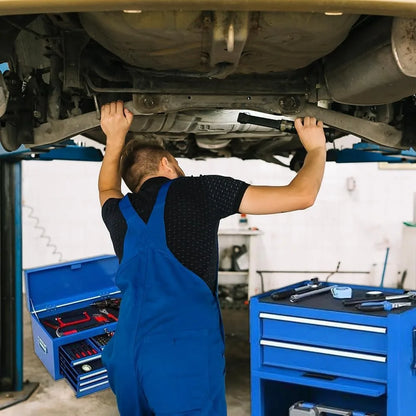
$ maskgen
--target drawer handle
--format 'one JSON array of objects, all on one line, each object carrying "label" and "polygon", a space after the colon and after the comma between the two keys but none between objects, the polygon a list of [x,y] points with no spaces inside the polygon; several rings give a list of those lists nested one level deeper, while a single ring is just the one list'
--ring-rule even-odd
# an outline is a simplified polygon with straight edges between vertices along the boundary
[{"label": "drawer handle", "polygon": [[[80,376],[79,379],[81,381],[89,378],[93,378],[96,377],[101,374],[106,374],[107,372],[107,370],[105,369],[101,369],[103,370],[93,372],[92,374],[88,373],[85,374]],[[107,375],[106,377],[108,377]]]},{"label": "drawer handle", "polygon": [[106,385],[110,385],[109,384],[108,380],[107,380],[100,383],[94,384],[90,386],[84,388],[80,388],[79,391],[81,393],[90,389],[95,388]]},{"label": "drawer handle", "polygon": [[282,342],[267,340],[261,340],[260,345],[289,349],[308,352],[312,352],[321,354],[337,356],[341,357],[358,359],[383,363],[386,363],[387,359],[386,356],[382,356],[370,354],[360,353],[350,351],[346,351],[326,348],[312,346],[300,344],[294,344]]},{"label": "drawer handle", "polygon": [[99,377],[95,377],[94,379],[85,381],[86,382],[80,382],[79,385],[80,387],[84,387],[96,382],[104,380],[108,380],[108,375],[106,375]]},{"label": "drawer handle", "polygon": [[415,374],[416,376],[416,328],[414,328],[412,333],[413,347],[413,361],[411,367],[414,376]]},{"label": "drawer handle", "polygon": [[291,316],[274,314],[264,313],[260,313],[259,318],[291,322],[308,324],[321,326],[338,328],[355,330],[385,334],[387,331],[387,329],[383,327],[369,326],[367,325],[355,324],[340,322],[321,320],[306,318]]},{"label": "drawer handle", "polygon": [[312,372],[306,372],[301,376],[305,377],[321,379],[325,380],[332,381],[338,378],[339,377],[327,374]]}]

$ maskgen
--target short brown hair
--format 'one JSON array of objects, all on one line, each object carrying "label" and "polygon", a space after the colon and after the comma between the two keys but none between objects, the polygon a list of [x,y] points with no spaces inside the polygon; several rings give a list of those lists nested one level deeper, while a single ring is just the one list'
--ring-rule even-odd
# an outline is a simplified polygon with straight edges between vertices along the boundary
[{"label": "short brown hair", "polygon": [[145,176],[157,174],[159,168],[159,164],[163,157],[167,157],[170,162],[173,158],[171,154],[161,146],[157,144],[147,144],[137,139],[133,139],[128,142],[122,150],[120,164],[120,174],[128,188],[133,192],[135,192]]}]

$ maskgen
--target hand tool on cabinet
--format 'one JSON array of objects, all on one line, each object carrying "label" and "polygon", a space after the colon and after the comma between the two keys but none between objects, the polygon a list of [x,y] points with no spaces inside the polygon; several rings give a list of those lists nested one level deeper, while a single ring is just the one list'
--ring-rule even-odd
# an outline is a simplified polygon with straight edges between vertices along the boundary
[{"label": "hand tool on cabinet", "polygon": [[102,300],[92,303],[92,306],[94,306],[98,308],[98,309],[103,308],[108,308],[118,310],[120,309],[121,298],[108,298],[110,299],[106,299]]},{"label": "hand tool on cabinet", "polygon": [[289,416],[314,416],[325,415],[354,416],[377,416],[377,414],[354,410],[349,410],[332,407],[320,404],[311,403],[307,402],[297,402],[289,408]]},{"label": "hand tool on cabinet", "polygon": [[98,322],[103,323],[107,323],[111,321],[103,314],[93,314],[93,319]]},{"label": "hand tool on cabinet", "polygon": [[101,325],[102,324],[91,319],[91,323],[87,324],[88,325],[80,324],[83,326],[77,326],[74,328],[66,328],[66,329],[59,327],[56,329],[55,334],[58,337],[60,337],[77,333],[81,332],[85,330],[97,327]]},{"label": "hand tool on cabinet", "polygon": [[353,306],[366,302],[379,302],[384,300],[387,301],[406,299],[412,300],[416,300],[416,291],[410,291],[402,294],[392,295],[384,295],[381,291],[380,295],[375,296],[370,298],[367,297],[348,300],[343,301],[343,305],[346,306]]},{"label": "hand tool on cabinet", "polygon": [[81,314],[85,317],[84,318],[76,320],[65,322],[63,322],[61,317],[56,317],[55,320],[59,324],[59,328],[62,328],[79,324],[90,321],[92,319],[91,318],[87,312],[85,311]]},{"label": "hand tool on cabinet", "polygon": [[371,312],[372,311],[390,311],[393,309],[412,306],[412,302],[398,302],[394,303],[387,301],[382,301],[380,302],[364,302],[358,305],[356,305],[356,309],[363,311]]},{"label": "hand tool on cabinet", "polygon": [[101,350],[106,346],[111,339],[114,334],[114,332],[106,332],[106,333],[98,335],[94,337],[93,336],[93,341],[99,346]]},{"label": "hand tool on cabinet", "polygon": [[290,302],[292,302],[293,303],[305,298],[328,292],[334,287],[336,287],[336,285],[331,285],[333,286],[329,286],[312,290],[305,293],[295,294],[291,296],[290,297]]},{"label": "hand tool on cabinet", "polygon": [[109,318],[116,322],[118,321],[118,318],[114,315],[111,313],[106,310],[108,309],[103,308],[98,310],[100,311],[100,312],[105,315]]},{"label": "hand tool on cabinet", "polygon": [[271,298],[274,300],[278,300],[288,298],[292,295],[299,293],[307,292],[320,287],[322,284],[318,282],[318,278],[312,278],[308,283],[302,286],[296,287],[291,289],[280,291],[276,291],[271,294]]}]

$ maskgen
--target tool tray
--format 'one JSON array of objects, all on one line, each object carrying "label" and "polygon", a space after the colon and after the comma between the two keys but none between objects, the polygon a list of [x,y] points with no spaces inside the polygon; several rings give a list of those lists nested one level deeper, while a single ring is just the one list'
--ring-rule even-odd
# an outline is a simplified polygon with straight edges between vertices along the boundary
[{"label": "tool tray", "polygon": [[27,305],[30,312],[35,352],[55,381],[64,377],[74,390],[77,398],[109,387],[106,370],[101,361],[101,353],[116,329],[121,298],[120,291],[115,284],[115,277],[118,267],[118,260],[116,256],[102,256],[44,267],[25,270]]},{"label": "tool tray", "polygon": [[[301,400],[322,403],[329,406],[348,409],[352,406],[365,412],[376,413],[381,416],[407,416],[404,402],[416,407],[415,344],[416,310],[414,306],[386,311],[361,311],[352,306],[343,306],[343,299],[336,299],[328,292],[308,297],[293,303],[288,299],[273,300],[272,295],[275,290],[250,298],[250,321],[252,400],[253,415],[285,416],[291,404]],[[352,288],[353,298],[364,298],[367,291],[381,290],[385,296],[403,294],[403,290],[343,284]],[[304,285],[309,282],[302,282],[278,290],[287,290]],[[332,284],[321,282],[324,286]]]},{"label": "tool tray", "polygon": [[324,406],[318,404],[303,402],[298,402],[291,406],[289,410],[289,416],[378,416],[377,414],[358,411],[335,408]]}]

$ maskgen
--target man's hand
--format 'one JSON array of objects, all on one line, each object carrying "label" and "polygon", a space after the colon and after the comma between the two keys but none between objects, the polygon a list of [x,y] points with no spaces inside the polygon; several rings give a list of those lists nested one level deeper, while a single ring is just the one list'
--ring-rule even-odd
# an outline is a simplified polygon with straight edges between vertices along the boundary
[{"label": "man's hand", "polygon": [[100,172],[98,184],[100,201],[102,206],[108,198],[122,198],[121,185],[121,179],[119,171],[120,161],[120,156],[125,142],[125,138],[133,119],[133,115],[129,110],[125,109],[122,101],[118,101],[103,105],[101,112],[101,127],[107,138],[106,145],[106,149]]},{"label": "man's hand", "polygon": [[308,153],[316,148],[325,148],[326,144],[326,141],[323,129],[323,121],[318,121],[313,117],[305,117],[303,121],[299,118],[296,119],[294,124],[302,144]]},{"label": "man's hand", "polygon": [[133,114],[125,108],[122,101],[116,101],[118,102],[113,102],[103,105],[101,109],[101,127],[107,138],[107,146],[115,146],[122,148],[124,144],[125,137],[131,125],[133,118]]},{"label": "man's hand", "polygon": [[317,195],[320,187],[323,176],[326,157],[326,141],[323,129],[323,123],[312,117],[305,117],[303,121],[299,118],[295,120],[295,126],[301,141],[307,152],[303,166],[294,179],[288,185],[282,186],[249,186],[246,191],[242,199],[239,209],[240,212],[250,214],[267,214],[292,211],[307,208],[314,204]]}]

